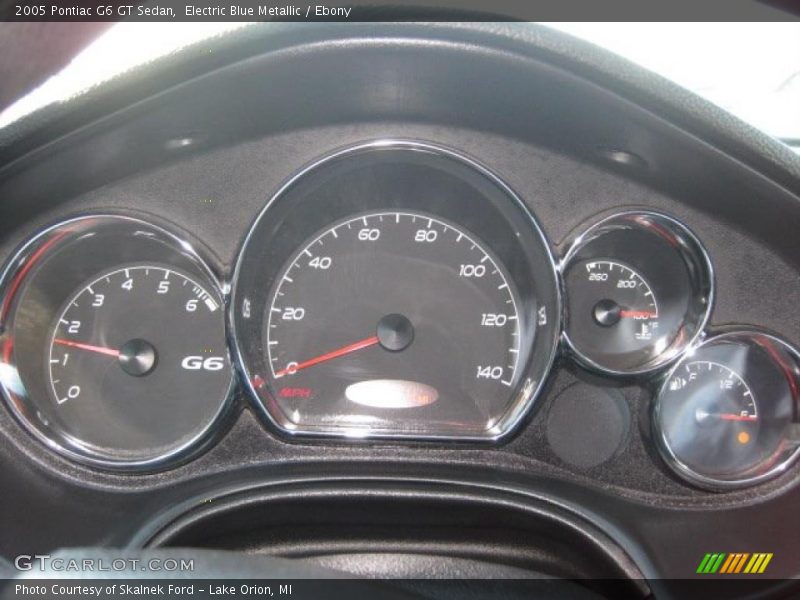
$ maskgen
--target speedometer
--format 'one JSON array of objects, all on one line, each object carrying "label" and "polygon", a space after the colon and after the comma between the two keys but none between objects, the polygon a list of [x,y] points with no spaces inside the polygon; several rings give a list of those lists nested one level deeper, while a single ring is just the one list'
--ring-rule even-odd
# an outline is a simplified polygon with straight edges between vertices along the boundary
[{"label": "speedometer", "polygon": [[267,206],[251,232],[237,267],[233,320],[239,356],[251,388],[270,420],[285,432],[365,437],[383,436],[497,439],[508,432],[531,405],[553,358],[558,329],[558,288],[548,247],[531,216],[507,188],[481,168],[443,150],[415,144],[399,143],[358,148],[322,162],[293,181]]},{"label": "speedometer", "polygon": [[[310,410],[310,417],[322,423],[333,405],[366,404],[377,409],[410,408],[431,404],[430,412],[435,415],[439,397],[458,402],[464,414],[486,419],[504,399],[516,379],[519,340],[516,292],[495,258],[467,233],[456,226],[423,214],[389,212],[360,215],[328,228],[305,245],[280,276],[272,292],[265,336],[270,368],[283,409],[298,413],[308,411],[320,397],[327,397],[325,412]],[[453,357],[442,364],[441,357]]]}]

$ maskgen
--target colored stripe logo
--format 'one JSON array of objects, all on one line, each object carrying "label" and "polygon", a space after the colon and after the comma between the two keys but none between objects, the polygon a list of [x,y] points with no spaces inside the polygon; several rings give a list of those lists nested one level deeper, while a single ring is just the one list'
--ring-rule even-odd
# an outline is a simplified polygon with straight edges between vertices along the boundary
[{"label": "colored stripe logo", "polygon": [[696,571],[699,574],[760,574],[764,573],[773,556],[773,553],[707,553],[702,560]]}]

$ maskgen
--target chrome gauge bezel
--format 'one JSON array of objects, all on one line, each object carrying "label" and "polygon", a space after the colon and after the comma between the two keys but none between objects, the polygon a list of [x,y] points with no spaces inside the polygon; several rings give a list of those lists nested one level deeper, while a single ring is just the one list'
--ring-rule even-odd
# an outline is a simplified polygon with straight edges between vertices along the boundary
[{"label": "chrome gauge bezel", "polygon": [[[652,375],[677,360],[703,336],[712,312],[715,295],[715,278],[713,264],[707,251],[699,239],[684,223],[669,215],[649,209],[634,209],[614,212],[586,228],[565,243],[567,249],[559,263],[559,273],[564,296],[562,326],[562,340],[566,353],[584,368],[606,376],[619,377],[635,377]],[[620,369],[604,365],[586,355],[572,340],[568,332],[569,316],[568,287],[566,283],[566,274],[572,263],[588,245],[608,233],[622,229],[643,228],[636,220],[641,219],[660,225],[662,235],[668,234],[671,240],[680,250],[684,261],[699,269],[699,276],[701,288],[695,302],[705,307],[694,322],[683,324],[690,327],[690,334],[677,344],[673,344],[641,367],[628,369]],[[597,256],[598,260],[625,260],[619,257]]]},{"label": "chrome gauge bezel", "polygon": [[[83,214],[56,222],[27,239],[6,264],[0,276],[0,303],[4,314],[0,315],[0,340],[8,335],[5,310],[13,311],[20,294],[29,283],[28,279],[36,274],[32,261],[48,256],[51,251],[58,252],[62,239],[77,243],[83,238],[94,234],[98,228],[109,226],[128,227],[131,235],[140,234],[161,244],[172,253],[175,261],[183,261],[184,268],[202,278],[209,291],[217,296],[222,314],[226,312],[227,296],[218,276],[191,242],[162,226],[136,216],[103,212]],[[30,435],[54,453],[77,463],[110,471],[151,472],[165,469],[185,461],[207,448],[221,428],[221,423],[233,404],[236,382],[232,359],[226,338],[224,350],[227,361],[231,365],[228,383],[218,409],[201,430],[179,445],[164,452],[143,459],[122,459],[95,452],[65,431],[58,435],[30,416],[36,412],[36,400],[16,393],[0,378],[3,401],[15,418]],[[16,366],[5,364],[3,368],[13,368],[16,374]]]},{"label": "chrome gauge bezel", "polygon": [[[718,479],[698,472],[686,464],[676,455],[660,425],[659,417],[661,404],[660,397],[673,377],[686,361],[692,359],[696,353],[704,347],[726,340],[741,343],[755,343],[754,338],[766,339],[783,349],[794,362],[794,374],[800,384],[800,352],[793,345],[773,334],[754,328],[727,328],[715,334],[710,334],[697,341],[657,382],[650,413],[650,422],[659,455],[673,472],[685,481],[699,488],[714,492],[722,492],[751,487],[773,479],[786,472],[797,460],[800,455],[800,440],[795,441],[793,447],[788,447],[769,469],[759,475],[737,479]],[[795,412],[800,404],[800,396],[794,398]]]},{"label": "chrome gauge bezel", "polygon": [[[342,149],[327,155],[305,167],[291,178],[270,198],[253,223],[239,251],[233,278],[234,282],[228,314],[230,333],[237,365],[253,406],[264,418],[273,431],[287,439],[333,439],[353,441],[377,440],[435,441],[442,440],[473,442],[497,442],[509,436],[530,412],[552,369],[559,345],[561,326],[560,320],[562,300],[560,283],[552,246],[527,206],[502,180],[484,166],[456,151],[441,146],[415,140],[383,139],[364,143]],[[549,320],[542,336],[543,368],[532,377],[526,371],[527,381],[515,392],[508,411],[486,434],[458,433],[438,433],[399,431],[369,431],[363,428],[357,431],[329,430],[299,427],[285,419],[280,413],[268,408],[254,381],[256,377],[243,348],[242,325],[237,323],[239,310],[243,310],[242,272],[248,249],[257,235],[257,230],[264,220],[274,213],[274,207],[286,193],[313,171],[334,161],[364,153],[385,151],[396,151],[400,150],[432,155],[452,161],[472,170],[501,192],[509,201],[524,223],[526,234],[537,240],[546,254],[547,269],[550,273],[553,301],[548,301]],[[370,206],[369,210],[384,208],[379,206]],[[391,210],[409,209],[397,206]],[[297,240],[299,246],[303,240]]]}]

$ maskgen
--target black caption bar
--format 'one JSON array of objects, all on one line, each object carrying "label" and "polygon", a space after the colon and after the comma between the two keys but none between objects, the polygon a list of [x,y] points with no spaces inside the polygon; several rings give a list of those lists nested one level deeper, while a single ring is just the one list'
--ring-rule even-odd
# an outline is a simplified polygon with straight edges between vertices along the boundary
[{"label": "black caption bar", "polygon": [[0,600],[76,600],[81,599],[174,600],[179,599],[218,600],[234,598],[251,598],[283,600],[351,600],[362,598],[373,600],[431,600],[439,598],[502,598],[506,600],[527,600],[531,598],[679,598],[683,600],[715,598],[752,597],[797,597],[799,583],[793,580],[749,579],[702,579],[633,581],[608,579],[576,580],[541,578],[520,580],[500,579],[436,580],[334,579],[229,579],[120,579],[22,579],[0,580]]},{"label": "black caption bar", "polygon": [[797,19],[798,5],[792,0],[678,0],[599,0],[592,2],[580,0],[317,0],[312,2],[284,0],[150,0],[146,2],[97,0],[0,0],[0,21],[123,21],[157,22],[226,21],[232,22],[283,21],[339,21],[343,22],[374,21],[511,21],[515,20],[534,21],[616,20],[629,21],[768,21]]}]

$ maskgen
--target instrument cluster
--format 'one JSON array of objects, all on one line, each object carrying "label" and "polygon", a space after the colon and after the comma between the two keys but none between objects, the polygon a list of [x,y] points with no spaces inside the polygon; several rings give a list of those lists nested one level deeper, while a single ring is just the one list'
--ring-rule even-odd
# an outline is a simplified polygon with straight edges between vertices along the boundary
[{"label": "instrument cluster", "polygon": [[231,407],[237,380],[271,429],[283,437],[498,442],[516,433],[535,408],[557,356],[607,380],[632,381],[653,391],[651,425],[663,462],[686,482],[712,491],[754,485],[785,471],[798,456],[797,409],[800,398],[800,355],[787,341],[746,325],[715,331],[707,327],[714,302],[714,268],[700,240],[680,220],[649,210],[624,210],[588,225],[555,250],[527,205],[491,171],[456,152],[421,142],[390,141],[367,144],[336,153],[301,171],[268,201],[243,242],[229,285],[180,234],[134,216],[88,215],[61,222],[30,239],[7,264],[0,285],[0,382],[8,408],[31,434],[54,451],[73,460],[101,468],[155,470],[181,462],[212,443]]}]

